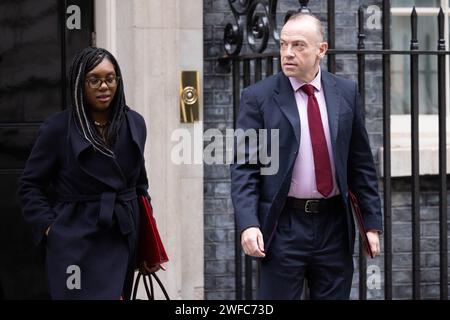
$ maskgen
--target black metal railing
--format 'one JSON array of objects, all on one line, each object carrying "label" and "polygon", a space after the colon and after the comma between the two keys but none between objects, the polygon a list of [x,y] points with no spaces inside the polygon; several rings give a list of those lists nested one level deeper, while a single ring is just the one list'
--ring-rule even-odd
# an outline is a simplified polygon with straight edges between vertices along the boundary
[{"label": "black metal railing", "polygon": [[[445,79],[446,59],[444,53],[437,56],[438,62],[438,97],[439,139],[439,224],[439,229],[440,243],[439,247],[440,265],[440,299],[448,299],[448,261],[447,222],[447,170],[446,166],[447,158],[446,152],[447,148],[446,135],[446,104],[445,99],[446,95],[445,88],[447,87]],[[438,31],[439,35],[438,42],[438,50],[444,52],[446,48],[444,36],[444,21],[445,17],[441,8],[438,18]]]},{"label": "black metal railing", "polygon": [[[362,6],[358,9],[358,40],[357,49],[335,49],[335,0],[327,0],[327,25],[329,49],[327,55],[327,67],[330,72],[336,72],[336,55],[353,55],[357,57],[358,73],[358,83],[364,112],[365,108],[365,93],[366,55],[381,55],[382,67],[382,91],[383,97],[382,106],[383,128],[383,187],[384,251],[384,298],[388,300],[393,299],[392,256],[392,219],[391,140],[391,55],[406,55],[410,57],[411,113],[411,145],[412,251],[413,299],[421,299],[420,258],[420,244],[419,139],[419,57],[423,55],[432,55],[437,57],[439,138],[439,237],[440,299],[448,299],[447,197],[446,138],[446,56],[450,55],[450,51],[446,51],[446,42],[444,38],[444,23],[445,17],[442,8],[437,16],[438,24],[438,39],[437,50],[420,50],[417,34],[417,14],[414,7],[411,14],[411,37],[410,50],[391,50],[391,9],[389,0],[382,0],[382,49],[365,49],[364,10]],[[281,70],[278,49],[279,35],[277,31],[277,0],[229,0],[230,7],[236,20],[235,24],[230,23],[225,27],[224,42],[227,55],[218,59],[221,64],[232,64],[234,124],[238,113],[241,89]],[[235,255],[236,299],[246,299],[250,300],[254,298],[254,287],[253,280],[260,267],[250,258],[245,255],[244,264],[245,272],[242,274],[243,262],[239,236],[236,231]],[[367,299],[367,263],[359,240],[359,299]],[[297,11],[308,11],[308,1],[299,1],[299,9],[287,11],[287,16]],[[240,52],[247,44],[251,52],[247,53]],[[268,47],[273,50],[265,52]]]},{"label": "black metal railing", "polygon": [[[383,156],[383,171],[384,175],[383,184],[383,195],[384,241],[384,250],[385,300],[391,300],[393,296],[392,293],[392,203],[391,196],[392,192],[391,183],[391,125],[390,117],[391,113],[391,79],[390,74],[391,62],[390,55],[382,55],[383,98]],[[390,1],[383,1],[383,27],[382,34],[383,50],[389,51],[391,44],[391,35],[390,28],[391,22],[390,5]]]},{"label": "black metal railing", "polygon": [[411,49],[410,61],[411,65],[410,69],[411,73],[411,133],[412,173],[412,230],[413,244],[412,248],[413,262],[413,299],[420,299],[420,216],[419,171],[419,94],[418,90],[419,80],[419,55],[413,51],[419,50],[419,44],[417,38],[417,14],[414,7],[411,16],[411,29],[412,33],[410,49]]}]

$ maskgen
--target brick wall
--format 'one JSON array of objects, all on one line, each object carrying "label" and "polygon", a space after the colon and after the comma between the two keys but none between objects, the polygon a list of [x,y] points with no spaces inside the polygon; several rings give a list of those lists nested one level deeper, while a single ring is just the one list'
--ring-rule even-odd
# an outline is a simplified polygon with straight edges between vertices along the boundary
[{"label": "brick wall", "polygon": [[[229,167],[225,165],[204,165],[204,221],[205,245],[204,249],[205,261],[204,275],[205,283],[205,299],[222,299],[227,300],[234,299],[234,221],[233,210],[230,195],[230,180]],[[215,128],[223,129],[232,127],[233,116],[232,111],[232,97],[231,78],[229,72],[218,67],[216,61],[204,60],[204,129]],[[223,53],[222,46],[223,30],[226,19],[231,16],[227,1],[204,0],[204,55],[207,59]]]}]

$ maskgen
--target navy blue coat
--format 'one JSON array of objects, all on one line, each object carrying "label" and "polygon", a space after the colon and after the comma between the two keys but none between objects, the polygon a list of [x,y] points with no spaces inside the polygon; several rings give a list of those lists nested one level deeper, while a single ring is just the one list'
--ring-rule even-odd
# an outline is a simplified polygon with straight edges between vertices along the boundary
[{"label": "navy blue coat", "polygon": [[[243,90],[236,129],[257,129],[279,129],[279,171],[273,175],[260,175],[261,164],[250,164],[248,160],[242,164],[234,162],[231,166],[232,183],[231,187],[233,204],[239,233],[252,226],[261,227],[267,252],[280,215],[288,195],[295,161],[299,150],[300,140],[300,120],[293,89],[288,78],[281,72]],[[352,190],[359,199],[367,229],[382,230],[381,207],[377,187],[377,177],[367,133],[364,125],[356,83],[322,70],[322,82],[327,108],[332,146],[336,170],[336,178],[346,209],[347,229],[349,247],[353,251],[355,233],[354,222],[348,206],[348,189]],[[247,156],[252,156],[252,150],[247,150]],[[268,151],[272,148],[268,138]]]},{"label": "navy blue coat", "polygon": [[[128,108],[121,126],[117,140],[114,146],[115,158],[108,157],[95,150],[89,142],[83,138],[74,121],[69,110],[63,111],[47,119],[40,128],[39,134],[25,167],[21,180],[20,189],[24,218],[31,224],[35,242],[47,245],[47,269],[50,292],[53,299],[118,299],[130,290],[132,278],[135,267],[135,256],[139,226],[139,211],[137,195],[142,194],[147,195],[148,185],[143,154],[146,137],[146,127],[143,117]],[[80,288],[74,287],[76,273],[74,267],[80,270]],[[54,191],[54,197],[49,197],[48,190],[49,185]],[[51,228],[47,238],[44,232],[51,224]]]}]

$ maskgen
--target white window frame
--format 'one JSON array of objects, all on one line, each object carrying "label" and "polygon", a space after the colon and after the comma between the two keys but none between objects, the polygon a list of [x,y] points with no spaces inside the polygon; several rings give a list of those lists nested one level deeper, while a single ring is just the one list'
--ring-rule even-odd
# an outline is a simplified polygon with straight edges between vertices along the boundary
[{"label": "white window frame", "polygon": [[[391,115],[391,177],[411,176],[411,119],[410,115]],[[419,155],[420,159],[419,163],[421,175],[434,175],[439,173],[438,160],[438,115],[431,115],[421,114],[419,117]],[[447,68],[446,76],[447,137],[447,173],[450,173],[450,86],[449,57],[447,54],[446,59]],[[449,31],[450,9],[450,0],[441,0],[440,4],[446,17],[444,24],[444,39],[446,39],[446,50],[449,50]],[[434,8],[416,7],[417,16],[432,16],[437,18],[440,8]],[[411,7],[393,7],[391,10],[391,16],[410,16],[413,8]],[[383,176],[383,148],[379,149],[379,171]],[[392,34],[396,31],[392,29]]]}]

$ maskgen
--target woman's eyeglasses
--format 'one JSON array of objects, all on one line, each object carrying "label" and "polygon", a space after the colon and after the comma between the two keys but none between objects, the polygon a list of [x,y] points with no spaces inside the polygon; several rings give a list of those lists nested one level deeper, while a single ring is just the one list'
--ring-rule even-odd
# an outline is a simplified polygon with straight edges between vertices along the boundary
[{"label": "woman's eyeglasses", "polygon": [[90,78],[86,79],[86,83],[87,82],[89,87],[93,89],[97,89],[101,87],[104,81],[108,87],[109,88],[111,88],[116,87],[120,78],[121,77],[115,76],[109,76],[106,78]]}]

